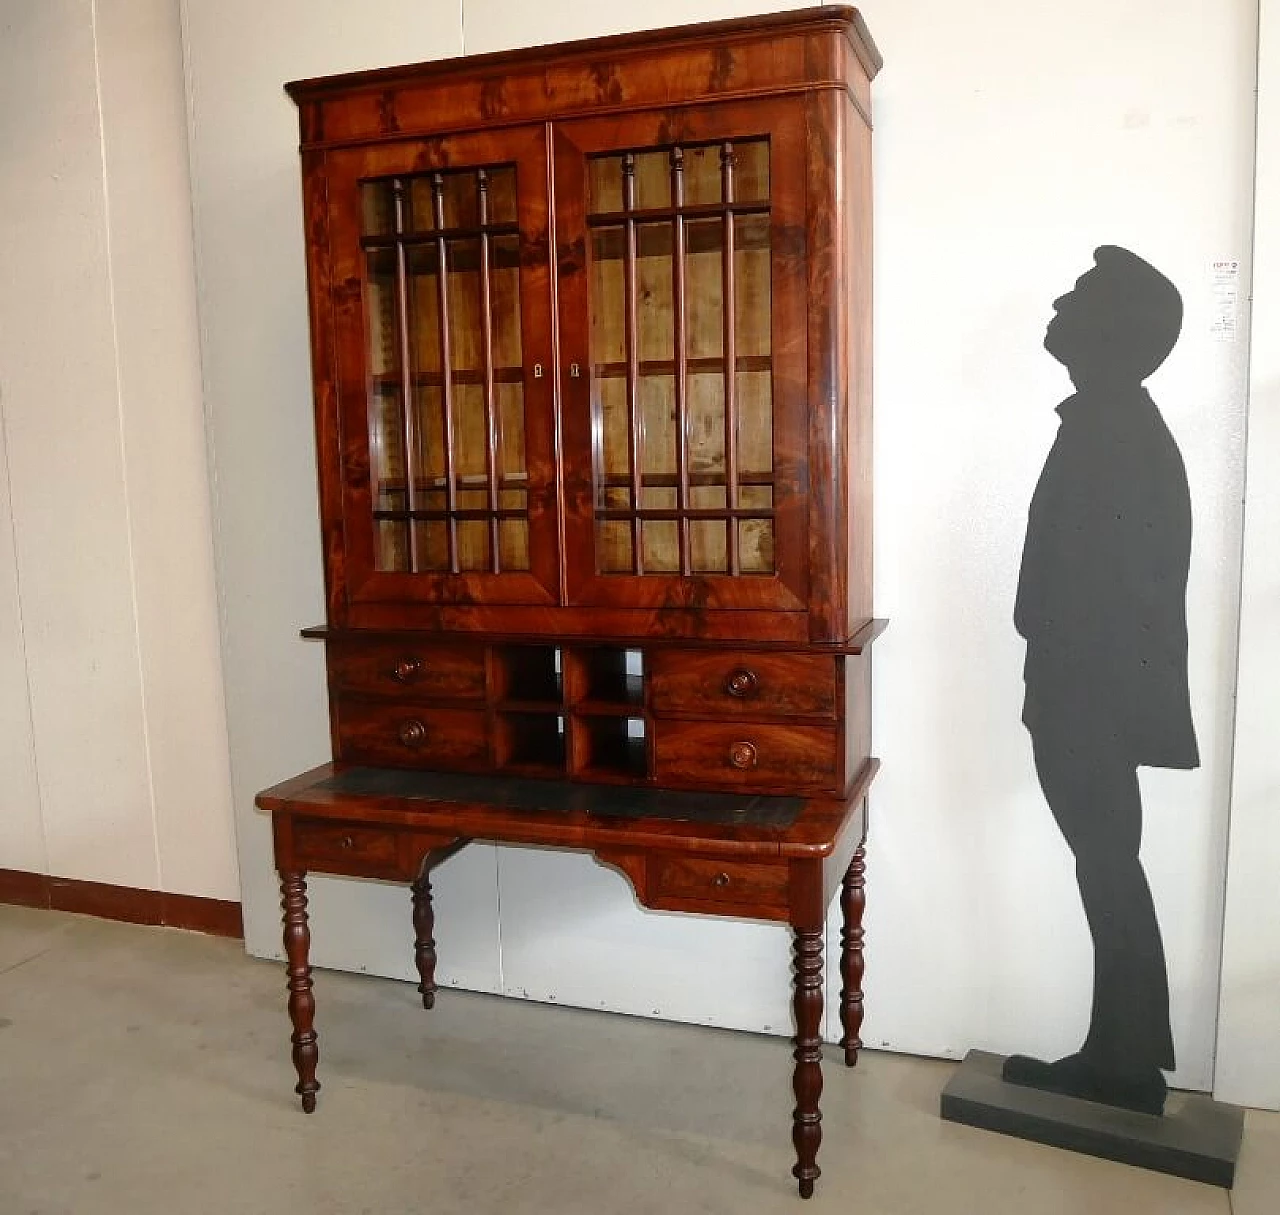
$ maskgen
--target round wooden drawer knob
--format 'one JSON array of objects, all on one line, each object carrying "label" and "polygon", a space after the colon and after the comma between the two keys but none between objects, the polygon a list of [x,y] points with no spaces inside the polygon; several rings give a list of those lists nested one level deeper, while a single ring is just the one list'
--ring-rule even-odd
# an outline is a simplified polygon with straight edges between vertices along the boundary
[{"label": "round wooden drawer knob", "polygon": [[406,657],[397,661],[390,672],[392,679],[402,684],[410,683],[420,675],[423,665],[422,660],[418,658]]},{"label": "round wooden drawer knob", "polygon": [[398,730],[398,737],[403,745],[410,748],[420,747],[426,740],[427,733],[426,728],[420,720],[410,719],[401,723]]},{"label": "round wooden drawer knob", "polygon": [[739,699],[748,699],[758,694],[760,685],[759,678],[755,672],[747,668],[737,668],[730,672],[725,681],[725,689],[728,694]]},{"label": "round wooden drawer knob", "polygon": [[758,757],[756,748],[752,743],[745,741],[732,743],[729,750],[729,762],[735,769],[744,770],[752,769],[757,765]]}]

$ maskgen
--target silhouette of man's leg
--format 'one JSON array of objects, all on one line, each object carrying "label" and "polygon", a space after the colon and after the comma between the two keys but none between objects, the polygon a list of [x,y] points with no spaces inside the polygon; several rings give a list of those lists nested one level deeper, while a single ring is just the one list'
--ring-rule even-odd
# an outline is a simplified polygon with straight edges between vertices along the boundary
[{"label": "silhouette of man's leg", "polygon": [[1050,1065],[1015,1055],[1005,1072],[1008,1080],[1158,1113],[1163,1106],[1164,1082],[1159,1069],[1173,1067],[1166,968],[1161,939],[1151,895],[1139,857],[1142,811],[1136,770],[1106,732],[1038,728],[1033,737],[1037,772],[1049,807],[1075,857],[1078,885],[1094,944],[1094,988],[1089,1032],[1079,1053]]}]

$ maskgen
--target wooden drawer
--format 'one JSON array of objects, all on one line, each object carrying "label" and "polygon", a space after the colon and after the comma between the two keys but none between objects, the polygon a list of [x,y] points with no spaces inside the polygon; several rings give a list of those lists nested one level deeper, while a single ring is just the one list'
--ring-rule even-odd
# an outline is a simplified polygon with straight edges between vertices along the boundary
[{"label": "wooden drawer", "polygon": [[293,824],[293,846],[295,859],[301,866],[321,871],[370,876],[395,876],[398,872],[396,835],[385,828],[370,828],[301,819]]},{"label": "wooden drawer", "polygon": [[654,712],[730,717],[817,716],[834,719],[837,711],[836,659],[820,655],[788,654],[741,651],[704,651],[658,650],[648,652],[650,703]]},{"label": "wooden drawer", "polygon": [[723,723],[659,720],[654,722],[655,781],[659,783],[716,785],[754,789],[766,788],[783,791],[806,789],[834,789],[838,774],[839,731],[835,726],[758,724],[749,722]]},{"label": "wooden drawer", "polygon": [[754,904],[785,905],[787,898],[789,872],[786,863],[747,863],[695,858],[654,856],[649,862],[649,884],[651,892],[660,899],[686,899],[749,906]]},{"label": "wooden drawer", "polygon": [[358,641],[330,642],[328,648],[330,690],[337,692],[407,695],[417,699],[484,700],[486,687],[484,649],[479,646],[440,646],[408,638],[403,641]]},{"label": "wooden drawer", "polygon": [[483,710],[441,708],[413,700],[398,702],[344,698],[337,702],[339,758],[348,761],[392,766],[452,769],[477,769],[488,765],[487,718]]}]

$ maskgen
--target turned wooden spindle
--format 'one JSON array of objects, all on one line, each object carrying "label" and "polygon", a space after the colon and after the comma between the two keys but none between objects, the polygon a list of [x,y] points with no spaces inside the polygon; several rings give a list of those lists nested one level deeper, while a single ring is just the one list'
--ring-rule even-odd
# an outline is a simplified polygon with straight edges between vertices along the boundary
[{"label": "turned wooden spindle", "polygon": [[303,1112],[313,1113],[320,1084],[315,1077],[318,1060],[318,1041],[314,1026],[315,1005],[309,958],[310,936],[307,913],[306,876],[304,871],[281,872],[282,904],[284,915],[284,945],[287,961],[288,1010],[293,1028],[291,1037],[293,1062],[299,1079],[295,1091],[301,1096]]},{"label": "turned wooden spindle", "polygon": [[859,1051],[863,1044],[859,1036],[864,1016],[864,997],[862,987],[864,971],[864,941],[863,918],[865,907],[865,844],[858,846],[842,882],[841,905],[843,921],[841,935],[841,976],[840,1011],[843,1034],[840,1045],[843,1049],[846,1066],[856,1066]]},{"label": "turned wooden spindle", "polygon": [[425,871],[412,885],[413,920],[415,932],[415,960],[421,980],[418,989],[425,1009],[433,1009],[436,991],[435,974],[437,955],[433,934],[434,926],[434,915],[429,875]]},{"label": "turned wooden spindle", "polygon": [[793,1006],[796,1025],[793,1083],[796,1104],[793,1115],[793,1138],[797,1159],[792,1171],[799,1183],[800,1197],[809,1198],[813,1195],[815,1181],[820,1174],[816,1159],[822,1136],[819,1103],[823,1085],[821,1068],[822,1046],[820,1024],[824,1001],[822,977],[823,932],[821,928],[810,930],[796,928],[794,939],[795,972]]}]

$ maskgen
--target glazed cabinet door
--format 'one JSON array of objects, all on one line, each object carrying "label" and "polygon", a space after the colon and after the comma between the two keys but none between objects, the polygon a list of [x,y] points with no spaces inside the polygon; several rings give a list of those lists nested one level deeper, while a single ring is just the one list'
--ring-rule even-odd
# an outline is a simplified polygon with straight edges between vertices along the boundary
[{"label": "glazed cabinet door", "polygon": [[340,464],[329,498],[340,503],[344,567],[330,573],[344,579],[347,603],[547,604],[557,601],[559,571],[555,485],[546,142],[544,126],[427,140],[392,142],[328,153],[326,168]]},{"label": "glazed cabinet door", "polygon": [[571,604],[803,611],[806,601],[807,450],[805,248],[805,131],[801,103],[789,98],[571,121],[555,126],[553,151],[559,274],[568,594]]}]

